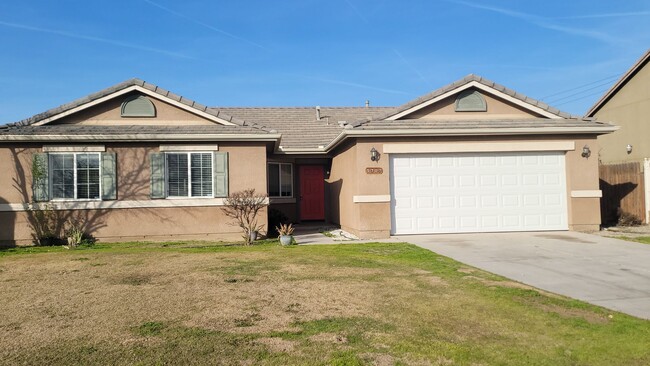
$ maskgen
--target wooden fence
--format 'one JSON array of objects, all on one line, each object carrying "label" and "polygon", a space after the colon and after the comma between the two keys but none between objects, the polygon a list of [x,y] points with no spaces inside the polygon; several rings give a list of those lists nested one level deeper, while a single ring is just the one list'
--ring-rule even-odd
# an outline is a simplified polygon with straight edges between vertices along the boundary
[{"label": "wooden fence", "polygon": [[611,225],[616,223],[621,212],[633,215],[642,221],[645,221],[645,207],[644,178],[640,163],[637,162],[627,163],[607,165],[599,165],[600,188],[603,194],[601,201],[601,217],[603,225]]}]

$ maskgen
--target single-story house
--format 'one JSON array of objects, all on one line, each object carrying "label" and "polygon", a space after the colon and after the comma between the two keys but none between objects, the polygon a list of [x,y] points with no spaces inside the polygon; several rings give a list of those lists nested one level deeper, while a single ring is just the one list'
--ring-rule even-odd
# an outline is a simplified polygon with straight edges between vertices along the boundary
[{"label": "single-story house", "polygon": [[601,147],[599,159],[604,166],[616,166],[617,175],[604,174],[609,170],[604,169],[601,178],[606,186],[604,190],[605,199],[615,206],[620,207],[624,211],[635,215],[645,223],[650,223],[650,143],[647,138],[650,134],[650,48],[624,73],[621,77],[586,113],[587,118],[594,118],[605,121],[610,121],[621,127],[616,133],[599,136],[598,141]]},{"label": "single-story house", "polygon": [[[230,239],[241,235],[222,212],[225,197],[231,192],[252,188],[269,196],[269,207],[283,212],[292,222],[329,221],[362,238],[383,238],[398,234],[566,230],[598,230],[600,224],[597,150],[597,136],[615,131],[613,125],[575,117],[476,75],[471,75],[398,107],[323,107],[307,108],[207,107],[136,78],[18,122],[0,127],[0,241],[20,244],[31,243],[30,203],[51,204],[56,214],[82,220],[87,231],[100,240]],[[265,222],[268,213],[265,209],[260,221]]]}]

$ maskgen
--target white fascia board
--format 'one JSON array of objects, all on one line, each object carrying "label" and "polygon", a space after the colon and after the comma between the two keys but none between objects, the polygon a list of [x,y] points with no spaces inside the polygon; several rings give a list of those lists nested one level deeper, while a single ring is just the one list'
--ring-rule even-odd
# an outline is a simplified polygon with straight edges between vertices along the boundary
[{"label": "white fascia board", "polygon": [[0,141],[81,141],[85,142],[94,141],[193,141],[212,141],[216,140],[225,141],[276,141],[280,139],[281,135],[277,134],[208,134],[197,135],[176,134],[131,134],[127,135],[8,135],[0,136]]},{"label": "white fascia board", "polygon": [[554,127],[532,128],[506,128],[494,129],[490,128],[472,129],[415,129],[393,130],[345,130],[324,149],[328,152],[335,147],[348,137],[384,137],[407,136],[421,137],[442,136],[500,136],[523,135],[547,135],[570,134],[603,134],[613,132],[620,128],[617,126],[605,126],[596,128],[586,127]]},{"label": "white fascia board", "polygon": [[33,124],[33,126],[40,126],[80,111],[102,103],[114,98],[128,93],[133,91],[137,91],[182,109],[190,113],[195,114],[212,121],[224,125],[233,126],[237,125],[233,123],[177,101],[137,85],[134,85],[115,92],[98,99],[92,101],[55,115]]},{"label": "white fascia board", "polygon": [[543,140],[537,141],[495,141],[473,142],[447,142],[425,143],[388,143],[383,145],[383,153],[389,154],[406,153],[444,153],[497,152],[519,152],[542,151],[571,151],[575,150],[575,141],[571,140],[553,141]]},{"label": "white fascia board", "polygon": [[524,108],[533,112],[552,119],[559,119],[564,118],[511,96],[491,87],[489,87],[477,81],[472,81],[459,87],[458,87],[429,100],[412,107],[404,111],[389,117],[385,120],[396,120],[407,115],[419,110],[464,90],[474,87],[488,93]]}]

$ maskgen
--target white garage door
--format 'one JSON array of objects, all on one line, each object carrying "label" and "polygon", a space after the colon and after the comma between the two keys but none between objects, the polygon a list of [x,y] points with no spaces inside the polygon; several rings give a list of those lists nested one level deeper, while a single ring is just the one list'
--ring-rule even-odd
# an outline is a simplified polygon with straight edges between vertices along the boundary
[{"label": "white garage door", "polygon": [[445,154],[396,154],[390,156],[392,234],[409,234],[557,230],[567,230],[566,182],[564,152],[540,152],[492,153]]}]

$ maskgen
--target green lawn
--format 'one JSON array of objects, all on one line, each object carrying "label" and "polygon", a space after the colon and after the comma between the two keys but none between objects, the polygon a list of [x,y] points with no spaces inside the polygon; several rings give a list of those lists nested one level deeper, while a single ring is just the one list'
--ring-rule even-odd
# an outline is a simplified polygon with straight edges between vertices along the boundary
[{"label": "green lawn", "polygon": [[104,244],[82,249],[42,248],[0,250],[0,305],[4,313],[0,320],[0,364],[94,365],[171,364],[353,365],[358,364],[403,365],[650,365],[650,322],[544,292],[469,267],[409,244],[355,244],[282,247],[270,242],[250,247],[198,242],[161,244],[149,243]]},{"label": "green lawn", "polygon": [[616,237],[619,239],[636,242],[646,244],[650,244],[650,236],[629,237],[625,236],[619,236],[621,237]]}]

